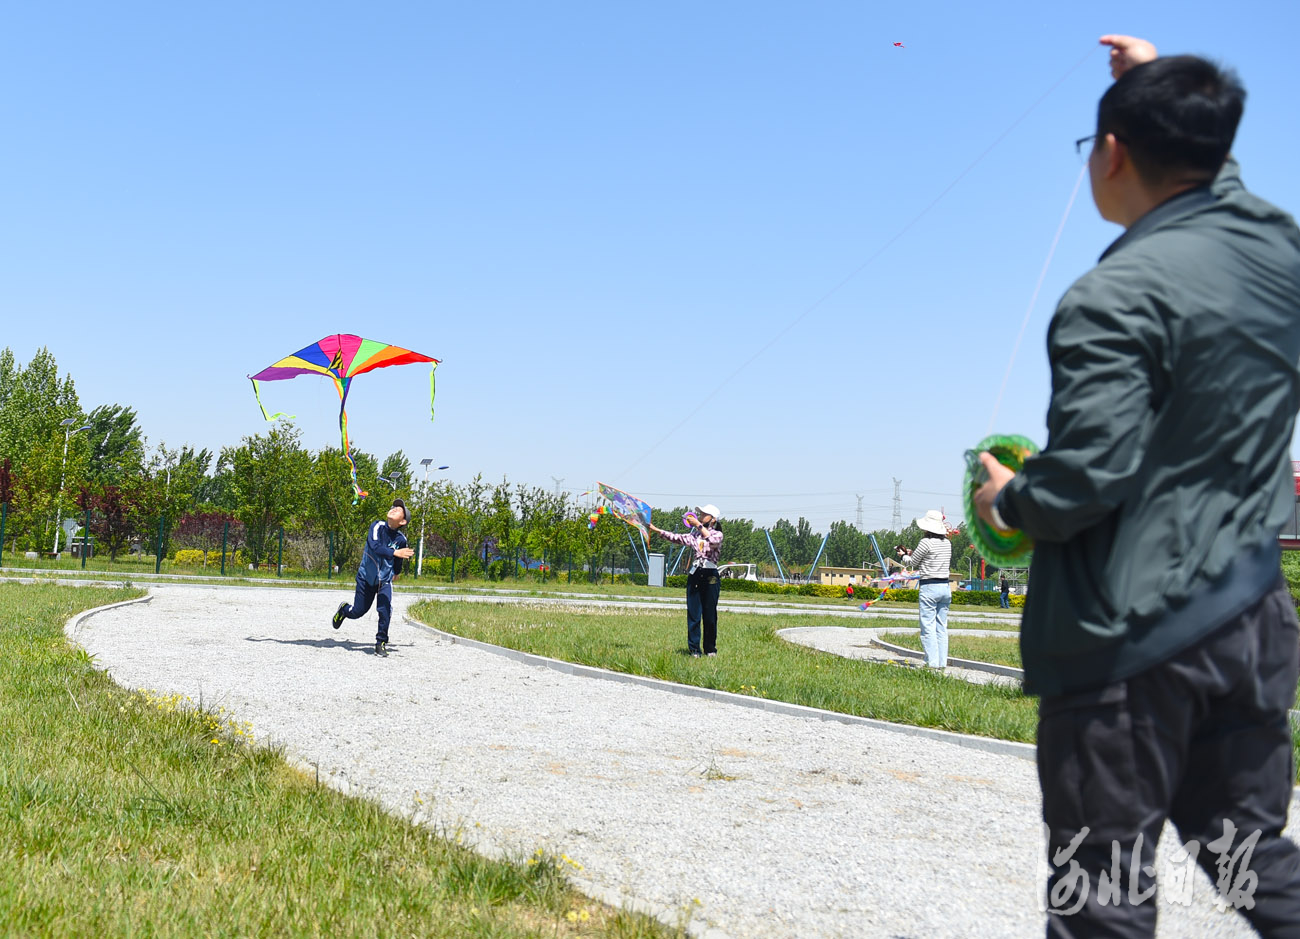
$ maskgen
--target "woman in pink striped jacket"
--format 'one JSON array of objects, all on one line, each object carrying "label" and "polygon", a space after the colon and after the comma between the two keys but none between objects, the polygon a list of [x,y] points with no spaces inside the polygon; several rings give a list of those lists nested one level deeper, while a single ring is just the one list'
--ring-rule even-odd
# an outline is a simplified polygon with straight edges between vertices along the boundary
[{"label": "woman in pink striped jacket", "polygon": [[[688,650],[691,657],[716,656],[717,618],[717,606],[720,590],[718,563],[723,536],[718,527],[718,508],[711,504],[695,507],[694,515],[696,523],[687,534],[672,533],[651,525],[651,530],[673,543],[690,547],[694,552],[687,580]],[[703,643],[701,646],[701,622],[703,626]]]}]

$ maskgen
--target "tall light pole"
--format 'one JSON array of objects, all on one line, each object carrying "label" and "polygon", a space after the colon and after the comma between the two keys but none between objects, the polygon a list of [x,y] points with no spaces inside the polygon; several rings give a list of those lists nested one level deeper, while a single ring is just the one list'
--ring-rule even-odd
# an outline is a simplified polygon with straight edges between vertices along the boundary
[{"label": "tall light pole", "polygon": [[59,540],[61,521],[61,502],[65,478],[67,452],[70,438],[73,434],[92,429],[90,425],[83,425],[75,430],[71,429],[71,425],[76,422],[74,418],[67,418],[59,423],[65,428],[65,445],[62,458],[60,484],[56,506],[56,525],[53,552],[56,556],[59,551]]},{"label": "tall light pole", "polygon": [[968,555],[967,557],[968,565],[968,580],[971,580],[973,577],[973,560],[972,556]]},{"label": "tall light pole", "polygon": [[[416,574],[418,578],[422,573],[423,550],[424,546],[425,521],[427,514],[427,485],[430,466],[434,462],[432,458],[426,458],[419,461],[425,470],[425,474],[422,493],[421,531]],[[449,466],[438,466],[438,470],[447,470]]]}]

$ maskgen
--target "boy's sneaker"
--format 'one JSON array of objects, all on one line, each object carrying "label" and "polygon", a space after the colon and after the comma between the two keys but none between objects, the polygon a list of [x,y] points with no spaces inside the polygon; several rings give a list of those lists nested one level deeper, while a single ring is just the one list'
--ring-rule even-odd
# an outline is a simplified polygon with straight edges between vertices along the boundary
[{"label": "boy's sneaker", "polygon": [[714,657],[718,656],[716,652],[709,652],[705,654],[708,657]]},{"label": "boy's sneaker", "polygon": [[333,628],[339,629],[350,605],[345,601],[340,603],[332,619]]},{"label": "boy's sneaker", "polygon": [[388,657],[387,647],[387,643],[383,641],[377,641],[375,645],[375,655],[382,657]]}]

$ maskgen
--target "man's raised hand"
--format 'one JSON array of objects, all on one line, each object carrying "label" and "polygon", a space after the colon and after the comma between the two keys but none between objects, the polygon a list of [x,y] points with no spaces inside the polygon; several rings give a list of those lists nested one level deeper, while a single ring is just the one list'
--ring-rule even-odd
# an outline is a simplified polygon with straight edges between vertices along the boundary
[{"label": "man's raised hand", "polygon": [[1158,57],[1157,49],[1151,42],[1137,37],[1115,34],[1109,34],[1100,37],[1100,43],[1110,47],[1109,61],[1113,78],[1118,79],[1131,68],[1153,60]]}]

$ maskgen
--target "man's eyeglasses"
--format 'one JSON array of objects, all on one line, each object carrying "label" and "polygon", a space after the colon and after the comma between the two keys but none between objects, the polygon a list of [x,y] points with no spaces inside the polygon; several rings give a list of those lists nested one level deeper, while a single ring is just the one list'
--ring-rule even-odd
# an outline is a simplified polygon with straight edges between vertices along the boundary
[{"label": "man's eyeglasses", "polygon": [[[1083,162],[1087,162],[1098,135],[1095,134],[1080,138],[1075,141],[1076,152]],[[1127,141],[1116,133],[1114,136],[1116,141],[1127,145]]]}]

